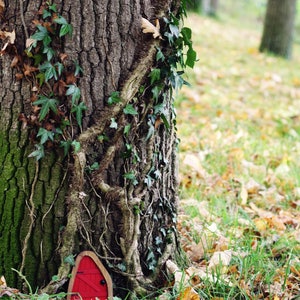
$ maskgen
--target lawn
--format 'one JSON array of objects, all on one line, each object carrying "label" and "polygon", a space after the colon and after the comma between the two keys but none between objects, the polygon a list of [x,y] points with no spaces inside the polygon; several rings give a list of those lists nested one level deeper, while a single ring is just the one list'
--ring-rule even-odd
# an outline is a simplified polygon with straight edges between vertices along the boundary
[{"label": "lawn", "polygon": [[[225,13],[216,19],[190,14],[184,26],[192,27],[194,47],[198,54],[199,60],[194,69],[188,73],[188,80],[192,86],[183,88],[176,100],[178,136],[181,142],[179,147],[180,169],[180,187],[181,209],[179,219],[179,226],[182,244],[190,263],[184,273],[186,277],[181,286],[181,295],[176,299],[291,299],[300,295],[300,104],[300,47],[295,42],[293,60],[289,61],[266,54],[258,53],[258,48],[261,36],[262,22],[260,11],[257,18],[244,16],[246,22],[240,22],[241,14],[233,16],[224,8]],[[191,297],[191,286],[196,294]],[[250,11],[254,15],[258,11]]]}]

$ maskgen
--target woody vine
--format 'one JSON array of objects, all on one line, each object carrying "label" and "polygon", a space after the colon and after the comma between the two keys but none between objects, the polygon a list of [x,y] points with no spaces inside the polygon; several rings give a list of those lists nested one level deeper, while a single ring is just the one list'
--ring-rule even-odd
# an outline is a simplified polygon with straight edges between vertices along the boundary
[{"label": "woody vine", "polygon": [[[30,155],[38,161],[54,148],[61,148],[65,155],[69,156],[72,162],[71,187],[67,198],[68,208],[68,215],[60,250],[61,266],[55,280],[45,289],[46,291],[57,290],[68,278],[70,271],[70,260],[66,259],[73,255],[75,234],[85,232],[84,223],[81,219],[83,201],[86,196],[85,187],[89,174],[93,173],[94,180],[90,183],[94,192],[101,195],[111,194],[118,199],[124,226],[124,235],[121,240],[121,248],[124,258],[122,262],[117,261],[112,267],[125,276],[129,273],[140,274],[137,247],[137,240],[143,207],[143,186],[149,187],[160,178],[162,166],[158,166],[154,161],[160,149],[149,149],[148,161],[142,174],[138,174],[131,163],[125,164],[123,176],[127,192],[125,196],[124,189],[111,187],[103,180],[102,173],[112,161],[117,150],[115,140],[123,139],[126,145],[123,155],[128,162],[137,162],[141,159],[133,143],[134,135],[131,120],[136,119],[135,127],[139,127],[143,120],[147,120],[148,132],[144,139],[148,141],[152,140],[156,131],[163,127],[170,135],[175,125],[175,109],[169,105],[168,99],[173,96],[172,91],[178,89],[186,83],[182,76],[186,67],[193,67],[196,59],[196,54],[192,46],[190,28],[180,28],[181,19],[186,12],[183,4],[176,15],[171,13],[151,21],[142,18],[142,30],[151,40],[147,54],[143,58],[143,63],[136,67],[119,90],[113,91],[106,101],[105,116],[96,123],[85,129],[83,122],[86,106],[81,98],[80,81],[84,73],[79,64],[69,59],[68,54],[63,51],[63,40],[72,34],[72,27],[63,16],[58,13],[56,5],[49,1],[44,3],[38,13],[38,18],[34,20],[33,34],[27,37],[25,52],[20,53],[15,46],[12,33],[4,31],[0,32],[0,37],[3,41],[1,55],[13,55],[11,66],[16,69],[16,79],[29,81],[31,85],[31,96],[29,105],[24,104],[25,110],[18,116],[23,128],[29,129],[34,148]],[[147,268],[151,273],[157,264],[161,253],[161,241],[158,237],[155,247],[149,249],[147,257]],[[95,141],[109,145],[100,159],[87,157],[88,144]],[[133,187],[141,191],[132,200],[128,205],[126,197],[131,197]],[[176,223],[176,213],[170,204],[168,208]],[[135,278],[129,278],[133,286],[138,285]],[[108,247],[102,246],[105,259],[110,255],[104,251]],[[122,244],[122,240],[131,240],[131,245]],[[168,230],[160,232],[164,238],[169,234]],[[126,231],[125,224],[130,224],[131,231]],[[162,164],[168,164],[167,159],[161,158]],[[107,123],[110,131],[115,135],[107,134]],[[167,206],[166,202],[161,204]],[[88,241],[88,236],[84,237]]]}]

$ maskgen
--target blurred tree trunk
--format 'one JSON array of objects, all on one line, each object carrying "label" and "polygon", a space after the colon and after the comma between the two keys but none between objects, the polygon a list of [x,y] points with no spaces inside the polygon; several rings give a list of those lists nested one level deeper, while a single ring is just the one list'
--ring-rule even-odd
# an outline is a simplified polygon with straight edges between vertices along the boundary
[{"label": "blurred tree trunk", "polygon": [[187,1],[186,5],[188,10],[191,10],[199,13],[201,12],[202,2],[204,0],[190,0],[192,1]]},{"label": "blurred tree trunk", "polygon": [[294,28],[294,24],[296,12],[296,0],[268,0],[267,8],[265,17],[263,33],[259,50],[262,52],[267,51],[286,58],[291,58],[292,54],[293,34]]},{"label": "blurred tree trunk", "polygon": [[[83,122],[82,131],[78,130],[76,139],[81,145],[79,152],[66,159],[61,149],[47,151],[46,157],[36,162],[27,155],[33,151],[29,131],[22,129],[18,117],[20,113],[29,114],[32,108],[31,98],[35,78],[16,79],[16,73],[25,71],[10,67],[15,51],[0,61],[0,195],[0,275],[4,275],[10,286],[16,286],[21,279],[10,268],[21,270],[33,288],[47,286],[46,291],[57,290],[67,281],[71,268],[66,260],[84,250],[93,250],[107,267],[112,277],[118,295],[122,297],[130,290],[138,294],[150,292],[164,283],[163,268],[166,260],[175,256],[176,250],[177,176],[176,142],[170,89],[166,82],[161,86],[154,101],[148,75],[157,65],[156,57],[157,47],[168,51],[168,44],[163,40],[153,38],[151,34],[143,34],[141,28],[141,16],[145,17],[155,24],[157,18],[169,17],[169,12],[176,14],[180,1],[141,0],[137,1],[121,0],[55,1],[61,15],[70,21],[74,29],[73,38],[65,37],[59,45],[72,61],[78,61],[84,72],[78,83],[82,98],[87,108]],[[29,0],[5,1],[5,10],[0,6],[1,29],[11,33],[15,29],[16,39],[12,48],[23,56],[26,30],[31,36],[36,28],[32,22],[37,16],[43,1]],[[113,92],[119,92],[121,102],[110,106],[106,103]],[[164,117],[170,126],[167,130],[156,111],[155,104],[164,109]],[[124,114],[124,107],[129,104],[136,109],[130,114]],[[57,274],[58,280],[48,285],[52,277]],[[0,41],[0,49],[4,46],[5,41]],[[97,168],[91,168],[96,162]]]},{"label": "blurred tree trunk", "polygon": [[219,4],[219,0],[202,0],[202,13],[211,16],[216,16]]}]

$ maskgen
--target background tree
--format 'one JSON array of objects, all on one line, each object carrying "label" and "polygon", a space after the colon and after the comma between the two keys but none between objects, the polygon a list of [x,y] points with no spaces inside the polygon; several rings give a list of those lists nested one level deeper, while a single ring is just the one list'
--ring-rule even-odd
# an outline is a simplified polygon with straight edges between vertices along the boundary
[{"label": "background tree", "polygon": [[219,4],[219,0],[202,0],[202,12],[207,15],[212,16],[216,16]]},{"label": "background tree", "polygon": [[[44,2],[32,0],[22,1],[0,1],[1,32],[0,89],[0,164],[1,168],[0,189],[0,274],[4,274],[9,285],[14,286],[22,280],[10,268],[19,269],[33,286],[45,287],[44,291],[57,291],[67,280],[75,255],[83,250],[93,250],[108,268],[120,296],[129,289],[138,294],[147,293],[163,283],[163,267],[166,260],[174,257],[177,249],[176,235],[177,179],[175,116],[172,104],[172,88],[179,88],[184,82],[175,66],[193,65],[195,54],[190,43],[191,31],[186,28],[179,30],[179,19],[184,12],[179,1],[119,0]],[[184,45],[188,46],[187,59],[182,54]],[[143,17],[143,33],[141,26]]]},{"label": "background tree", "polygon": [[263,33],[261,43],[259,48],[260,52],[267,51],[286,58],[290,58],[292,54],[293,33],[294,29],[294,24],[296,12],[296,0],[268,0],[267,8],[265,17]]}]

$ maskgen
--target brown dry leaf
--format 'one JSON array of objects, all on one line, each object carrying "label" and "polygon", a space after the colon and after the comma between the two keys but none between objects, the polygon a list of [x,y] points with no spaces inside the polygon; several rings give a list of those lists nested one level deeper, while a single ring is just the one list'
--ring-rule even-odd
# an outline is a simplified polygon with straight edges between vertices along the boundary
[{"label": "brown dry leaf", "polygon": [[39,70],[38,68],[34,67],[30,66],[32,65],[25,64],[23,65],[24,67],[24,75],[27,76],[31,76],[32,74],[33,73]]},{"label": "brown dry leaf", "polygon": [[223,273],[225,273],[227,269],[227,266],[229,266],[232,256],[232,251],[230,250],[227,250],[223,251],[216,251],[211,258],[209,262],[208,269],[216,269],[217,267],[221,267],[221,270],[219,270]]},{"label": "brown dry leaf", "polygon": [[255,218],[253,221],[255,225],[257,230],[260,232],[265,232],[268,228],[268,223],[265,218]]},{"label": "brown dry leaf", "polygon": [[16,36],[15,31],[14,29],[12,32],[2,31],[0,29],[0,39],[5,40],[6,42],[2,48],[0,52],[1,52],[1,56],[2,55],[4,54],[6,49],[8,45],[13,44],[14,44]]},{"label": "brown dry leaf", "polygon": [[191,287],[187,287],[181,294],[180,292],[179,298],[178,296],[177,300],[200,300],[200,298],[197,292]]},{"label": "brown dry leaf", "polygon": [[[0,279],[0,286],[3,287],[7,287],[7,284],[4,276],[1,276]],[[0,3],[1,5],[1,1]]]},{"label": "brown dry leaf", "polygon": [[10,44],[14,44],[16,36],[15,31],[14,29],[12,32],[2,31],[0,31],[0,37],[2,40],[6,40],[7,38],[7,42]]},{"label": "brown dry leaf", "polygon": [[20,57],[17,55],[15,55],[11,63],[11,68],[12,68],[16,67],[19,61],[20,61]]},{"label": "brown dry leaf", "polygon": [[241,205],[245,205],[247,204],[248,196],[248,192],[244,184],[242,184],[241,189],[240,195],[241,201]]},{"label": "brown dry leaf", "polygon": [[205,246],[203,242],[202,241],[197,244],[196,243],[192,243],[189,247],[189,248],[186,252],[187,255],[191,261],[196,262],[200,261],[204,256],[205,250]]},{"label": "brown dry leaf", "polygon": [[190,153],[187,153],[182,163],[192,168],[193,170],[197,172],[197,174],[199,177],[204,179],[208,177],[209,176],[207,172],[203,167],[201,163],[200,157],[194,154]]},{"label": "brown dry leaf", "polygon": [[31,38],[27,38],[29,39],[26,39],[26,45],[25,43],[26,48],[29,48],[35,41],[36,43],[36,40]]},{"label": "brown dry leaf", "polygon": [[151,33],[153,34],[153,38],[158,38],[162,39],[160,32],[160,26],[159,21],[160,20],[156,19],[156,26],[155,26],[150,22],[147,19],[143,18],[142,19],[142,24],[141,24],[143,31],[143,33]]},{"label": "brown dry leaf", "polygon": [[297,270],[295,266],[291,265],[290,268],[291,272],[295,274],[299,277],[300,277],[300,270]]}]

